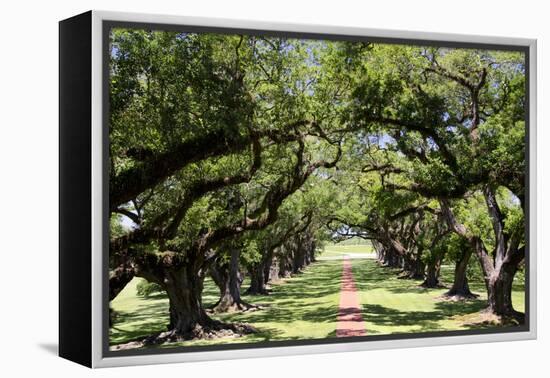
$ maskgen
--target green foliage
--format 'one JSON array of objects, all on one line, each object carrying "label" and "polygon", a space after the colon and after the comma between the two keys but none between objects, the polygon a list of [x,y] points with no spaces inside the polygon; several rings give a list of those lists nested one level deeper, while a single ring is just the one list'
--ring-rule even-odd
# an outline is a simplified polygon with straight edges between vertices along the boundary
[{"label": "green foliage", "polygon": [[123,235],[127,232],[122,223],[122,216],[118,214],[112,214],[110,218],[110,238],[113,239],[117,238]]},{"label": "green foliage", "polygon": [[[206,33],[167,32],[116,28],[110,34],[110,173],[112,179],[159,159],[161,166],[170,164],[172,155],[184,143],[194,143],[202,137],[227,149],[221,152],[200,154],[208,145],[197,144],[196,155],[118,209],[137,215],[136,229],[149,231],[156,236],[174,225],[174,233],[139,243],[133,250],[166,250],[192,254],[203,239],[220,231],[243,229],[254,220],[267,216],[270,204],[281,202],[264,226],[219,238],[213,249],[220,259],[227,259],[230,248],[239,248],[242,265],[255,265],[269,251],[298,232],[310,235],[318,243],[356,237],[381,241],[396,240],[411,253],[421,253],[426,263],[442,256],[454,262],[467,247],[463,238],[449,233],[437,241],[446,228],[439,200],[448,198],[458,221],[483,240],[489,251],[495,246],[495,234],[482,189],[489,187],[496,192],[506,235],[517,235],[524,244],[525,168],[525,58],[522,53],[467,49],[445,48]],[[132,231],[122,225],[121,215],[111,215],[111,239],[115,239]],[[339,156],[334,167],[324,168],[311,164],[330,161]],[[308,178],[292,187],[292,183],[311,168]],[[217,181],[224,183],[210,189],[207,184]]]},{"label": "green foliage", "polygon": [[453,265],[461,259],[465,251],[466,250],[471,248],[465,239],[453,233],[450,233],[440,240],[435,247],[433,252],[442,256],[445,256],[446,260]]},{"label": "green foliage", "polygon": [[144,280],[141,280],[136,286],[136,291],[137,295],[147,298],[152,295],[157,293],[161,293],[165,291],[164,290],[159,284],[153,282],[149,282]]}]

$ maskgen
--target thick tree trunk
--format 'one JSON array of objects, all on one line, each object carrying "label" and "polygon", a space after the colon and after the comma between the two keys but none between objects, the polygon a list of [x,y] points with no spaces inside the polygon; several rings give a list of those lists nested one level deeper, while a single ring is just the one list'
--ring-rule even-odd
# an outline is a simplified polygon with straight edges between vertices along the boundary
[{"label": "thick tree trunk", "polygon": [[468,265],[472,252],[471,248],[466,248],[463,252],[460,258],[456,263],[454,275],[453,284],[449,291],[443,294],[448,297],[466,298],[474,298],[478,296],[470,291],[467,276],[467,269]]},{"label": "thick tree trunk", "polygon": [[419,279],[424,279],[425,264],[421,261],[421,253],[418,253],[418,255],[414,256],[407,254],[403,256],[404,261],[403,268],[403,272],[400,278]]},{"label": "thick tree trunk", "polygon": [[512,303],[512,286],[514,277],[518,267],[511,264],[504,264],[498,272],[496,271],[490,276],[487,283],[488,299],[489,310],[495,314],[500,316],[511,317],[518,317],[520,314],[514,310]]},{"label": "thick tree trunk", "polygon": [[450,229],[469,243],[470,248],[464,249],[461,257],[456,263],[453,285],[450,290],[443,295],[450,297],[468,298],[477,297],[477,295],[472,293],[469,288],[467,277],[467,268],[471,255],[474,250],[479,256],[480,254],[479,250],[484,248],[480,238],[470,235],[467,231],[466,227],[458,222],[455,217],[448,199],[440,199],[439,202],[445,219]]},{"label": "thick tree trunk", "polygon": [[380,264],[385,267],[396,268],[400,267],[400,256],[398,252],[390,245],[385,243],[377,242],[373,242],[378,255]]},{"label": "thick tree trunk", "polygon": [[310,263],[316,262],[316,251],[317,245],[314,239],[311,240],[309,247],[309,257]]},{"label": "thick tree trunk", "polygon": [[265,283],[265,276],[263,266],[256,266],[250,270],[250,280],[251,278],[250,287],[247,289],[246,294],[251,295],[264,295],[268,294],[268,292]]},{"label": "thick tree trunk", "polygon": [[292,260],[290,256],[284,255],[285,256],[281,256],[279,260],[280,272],[279,274],[281,278],[287,278],[291,276],[292,274]]},{"label": "thick tree trunk", "polygon": [[382,244],[375,240],[372,240],[371,243],[375,251],[377,261],[380,265],[384,264],[385,256],[385,250]]},{"label": "thick tree trunk", "polygon": [[441,262],[441,258],[435,258],[427,264],[426,273],[426,277],[424,281],[421,286],[428,288],[435,288],[441,285],[439,280],[440,274]]},{"label": "thick tree trunk", "polygon": [[386,234],[384,239],[385,243],[387,249],[389,254],[388,267],[405,269],[407,264],[405,258],[408,257],[408,252],[401,242],[395,239],[390,235]]},{"label": "thick tree trunk", "polygon": [[204,272],[201,262],[197,260],[197,255],[190,251],[185,255],[172,252],[165,252],[164,254],[150,255],[144,255],[137,261],[136,270],[136,275],[161,285],[168,295],[169,301],[169,318],[168,331],[145,338],[140,343],[144,345],[197,338],[212,337],[221,331],[225,334],[229,332],[242,334],[253,331],[248,326],[232,324],[227,324],[211,319],[207,314],[202,305],[202,297],[204,278]]},{"label": "thick tree trunk", "polygon": [[292,273],[295,274],[300,273],[306,265],[306,255],[305,250],[301,244],[300,238],[295,238],[297,239],[292,241]]},{"label": "thick tree trunk", "polygon": [[525,314],[517,311],[513,308],[512,295],[513,280],[518,269],[519,262],[523,259],[524,247],[520,251],[514,252],[514,257],[503,262],[499,269],[495,269],[487,276],[485,281],[488,295],[488,311],[504,319],[512,319],[522,324],[525,320]]},{"label": "thick tree trunk", "polygon": [[384,266],[392,268],[398,268],[402,266],[402,260],[400,255],[393,248],[389,248],[387,249],[386,250],[386,254],[384,264]]},{"label": "thick tree trunk", "polygon": [[500,209],[494,189],[486,185],[483,191],[488,211],[492,221],[495,238],[495,243],[492,259],[484,248],[480,248],[476,250],[485,278],[488,297],[488,310],[501,318],[508,319],[512,318],[522,323],[524,322],[524,314],[514,310],[512,303],[512,288],[513,280],[519,265],[525,256],[525,247],[519,247],[521,239],[521,235],[524,231],[521,229],[511,233],[505,232],[505,217]]},{"label": "thick tree trunk", "polygon": [[243,276],[239,268],[240,249],[234,248],[231,252],[230,262],[221,266],[214,265],[211,269],[211,275],[220,290],[220,298],[216,304],[212,308],[213,312],[219,313],[246,310],[252,307],[241,299],[240,291],[243,278]]},{"label": "thick tree trunk", "polygon": [[[186,264],[171,264],[153,267],[147,271],[139,270],[141,276],[162,286],[168,294],[169,302],[169,320],[168,331],[145,338],[137,343],[131,343],[133,347],[199,338],[212,338],[218,335],[225,336],[236,334],[244,334],[256,332],[253,328],[244,324],[227,324],[210,318],[202,306],[202,295],[204,279],[204,275],[200,273],[200,269],[195,268],[197,264],[190,262]],[[121,348],[125,348],[124,344]]]},{"label": "thick tree trunk", "polygon": [[287,278],[291,276],[293,268],[292,254],[288,244],[284,244],[279,247],[277,258],[279,267],[279,278]]},{"label": "thick tree trunk", "polygon": [[311,264],[311,255],[310,251],[307,247],[303,246],[301,248],[303,251],[303,260],[302,269],[306,267]]},{"label": "thick tree trunk", "polygon": [[250,287],[247,289],[246,294],[251,295],[265,295],[269,294],[266,285],[269,279],[267,275],[273,260],[273,250],[265,252],[260,261],[249,268],[250,280]]},{"label": "thick tree trunk", "polygon": [[167,269],[164,270],[164,278],[161,284],[168,294],[170,315],[169,330],[175,334],[184,338],[189,338],[202,337],[203,328],[212,326],[215,322],[208,317],[202,306],[202,295],[204,276],[197,274],[189,265],[184,267]]},{"label": "thick tree trunk", "polygon": [[309,232],[305,232],[303,236],[297,238],[299,244],[299,248],[302,250],[303,256],[303,262],[302,269],[309,265],[315,261],[315,240],[313,235]]}]

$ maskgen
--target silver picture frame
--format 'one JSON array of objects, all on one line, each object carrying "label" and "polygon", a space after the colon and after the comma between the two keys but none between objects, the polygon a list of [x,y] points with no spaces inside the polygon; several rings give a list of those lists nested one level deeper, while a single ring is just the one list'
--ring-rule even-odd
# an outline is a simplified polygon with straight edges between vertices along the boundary
[{"label": "silver picture frame", "polygon": [[[230,359],[375,350],[397,348],[404,348],[536,339],[537,335],[537,200],[537,41],[532,39],[392,30],[308,24],[278,23],[244,20],[103,11],[92,11],[88,14],[91,19],[91,221],[90,241],[91,245],[91,290],[90,295],[91,321],[90,329],[91,353],[88,365],[95,368]],[[267,347],[260,346],[243,349],[192,351],[183,353],[175,349],[160,353],[143,353],[128,355],[107,352],[105,346],[106,329],[105,284],[106,225],[104,192],[107,184],[104,148],[106,138],[104,125],[105,121],[105,102],[108,95],[104,92],[105,66],[105,29],[109,22],[191,26],[248,30],[315,34],[373,38],[377,39],[411,41],[415,43],[432,42],[450,43],[454,45],[473,44],[524,47],[528,57],[528,127],[527,131],[528,193],[527,223],[528,231],[528,250],[526,262],[528,273],[526,312],[526,330],[477,334],[458,334],[438,336],[406,337],[400,335],[381,340]]]}]

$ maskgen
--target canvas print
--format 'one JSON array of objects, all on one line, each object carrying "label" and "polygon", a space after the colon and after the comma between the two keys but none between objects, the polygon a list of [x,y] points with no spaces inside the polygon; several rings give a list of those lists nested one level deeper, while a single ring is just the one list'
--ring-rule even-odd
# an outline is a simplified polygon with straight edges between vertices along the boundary
[{"label": "canvas print", "polygon": [[226,347],[285,345],[441,335],[521,330],[525,323],[527,273],[526,199],[526,50],[493,46],[467,46],[253,32],[247,33],[182,27],[178,30],[115,25],[108,30],[106,83],[108,90],[108,211],[109,220],[108,297],[108,349],[113,352],[178,348],[179,351]]}]

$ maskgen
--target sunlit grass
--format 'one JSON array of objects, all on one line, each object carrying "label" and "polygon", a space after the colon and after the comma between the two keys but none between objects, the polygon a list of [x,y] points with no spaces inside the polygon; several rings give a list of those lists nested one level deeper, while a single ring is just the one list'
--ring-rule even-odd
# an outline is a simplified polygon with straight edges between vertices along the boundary
[{"label": "sunlit grass", "polygon": [[374,255],[374,250],[371,245],[344,245],[336,244],[334,245],[328,245],[324,247],[324,250],[320,256],[320,260],[337,257],[341,258],[345,255]]},{"label": "sunlit grass", "polygon": [[[460,330],[479,328],[479,312],[486,308],[487,298],[484,284],[479,277],[470,281],[471,290],[480,296],[476,299],[465,301],[454,301],[446,300],[441,297],[448,288],[427,289],[420,287],[422,280],[398,279],[398,270],[389,268],[381,268],[375,260],[352,260],[355,281],[359,292],[364,317],[368,334],[380,334],[403,333],[437,331]],[[513,297],[514,308],[519,311],[524,311],[524,287],[521,276],[517,278],[514,286]],[[453,266],[442,266],[442,282],[452,284]]]}]

